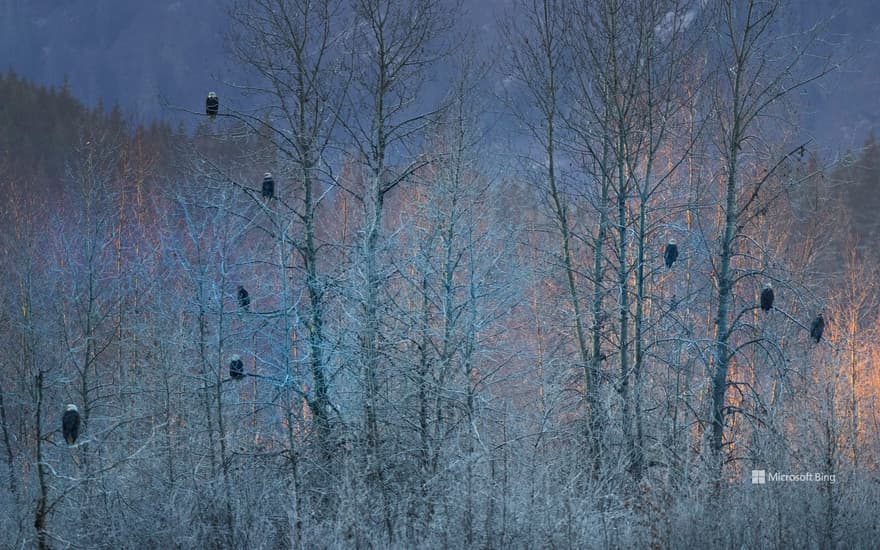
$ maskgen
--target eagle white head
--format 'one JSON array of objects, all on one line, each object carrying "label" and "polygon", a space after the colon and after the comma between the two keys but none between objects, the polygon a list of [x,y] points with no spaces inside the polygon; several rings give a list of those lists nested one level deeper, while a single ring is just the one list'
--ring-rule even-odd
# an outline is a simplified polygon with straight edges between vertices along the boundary
[{"label": "eagle white head", "polygon": [[764,286],[764,288],[768,289],[772,289],[772,284],[771,282],[767,282]]},{"label": "eagle white head", "polygon": [[217,94],[213,91],[212,91],[208,93],[208,98],[217,98]]},{"label": "eagle white head", "polygon": [[272,178],[272,174],[270,172],[266,172],[264,175],[264,179],[270,179]]},{"label": "eagle white head", "polygon": [[79,412],[78,411],[78,409],[76,405],[74,404],[68,404],[65,409],[67,411]]},{"label": "eagle white head", "polygon": [[672,245],[676,245],[677,243],[675,238],[670,238],[668,244]]},{"label": "eagle white head", "polygon": [[230,361],[240,361],[241,359],[240,355],[236,354],[234,354],[230,356]]}]

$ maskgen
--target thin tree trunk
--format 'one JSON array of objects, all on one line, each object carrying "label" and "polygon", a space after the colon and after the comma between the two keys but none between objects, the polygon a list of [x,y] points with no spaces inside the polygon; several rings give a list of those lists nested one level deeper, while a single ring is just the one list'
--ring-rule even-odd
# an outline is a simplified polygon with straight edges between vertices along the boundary
[{"label": "thin tree trunk", "polygon": [[[379,237],[381,229],[384,197],[381,178],[383,171],[384,147],[380,146],[371,180],[371,202],[364,249],[366,284],[364,306],[364,330],[361,343],[364,356],[364,371],[366,388],[365,413],[367,436],[367,445],[371,461],[370,467],[375,486],[381,492],[383,515],[387,539],[393,542],[394,534],[390,498],[385,482],[384,460],[381,454],[381,441],[376,408],[379,400],[378,373],[380,354],[378,338],[379,332],[378,304],[380,284],[377,260]],[[379,130],[379,143],[384,144],[384,134]]]},{"label": "thin tree trunk", "polygon": [[[551,113],[547,119],[547,140],[546,151],[548,164],[547,175],[556,218],[559,225],[568,297],[571,304],[575,327],[575,337],[579,358],[583,371],[586,394],[586,416],[587,434],[594,472],[598,471],[601,463],[600,446],[602,435],[602,424],[598,421],[599,405],[595,374],[598,370],[600,328],[594,325],[592,353],[586,337],[580,300],[578,296],[576,275],[577,271],[572,248],[572,236],[565,205],[558,189],[555,164],[555,134],[554,117]],[[596,251],[597,270],[601,272],[601,244]],[[601,306],[601,293],[599,284],[594,281],[596,291]],[[604,223],[600,220],[600,239],[604,240]],[[596,317],[596,306],[594,302],[594,320]]]},{"label": "thin tree trunk", "polygon": [[18,494],[14,463],[14,454],[11,445],[8,428],[8,423],[5,404],[4,394],[2,386],[0,386],[0,426],[2,426],[2,433],[4,445],[6,452],[6,458],[8,470],[10,491],[14,495]]},{"label": "thin tree trunk", "polygon": [[711,382],[712,418],[711,447],[716,459],[716,468],[720,469],[723,465],[723,456],[724,408],[729,365],[731,354],[729,346],[729,316],[732,299],[732,281],[731,266],[732,244],[736,229],[736,148],[738,144],[735,140],[731,145],[731,156],[727,164],[726,203],[726,215],[717,275],[718,283],[718,303],[716,319],[715,365]]},{"label": "thin tree trunk", "polygon": [[[604,432],[604,413],[601,409],[598,384],[598,375],[604,355],[601,348],[603,328],[606,316],[603,310],[604,280],[604,249],[608,231],[608,211],[610,182],[603,172],[600,176],[600,202],[598,208],[599,218],[596,236],[594,240],[593,253],[592,282],[593,282],[591,343],[592,347],[589,367],[593,384],[587,388],[590,406],[594,408],[590,416],[591,424],[589,425],[591,441],[596,456],[600,457],[593,470],[594,477],[598,476],[601,465],[601,444]],[[603,166],[607,165],[608,148],[607,143],[603,143]]]},{"label": "thin tree trunk", "polygon": [[[634,316],[634,360],[633,369],[635,438],[633,442],[631,471],[636,480],[641,479],[643,460],[643,425],[642,420],[641,397],[642,382],[641,377],[644,360],[643,341],[644,308],[645,298],[645,272],[646,252],[645,247],[647,236],[646,221],[647,213],[647,197],[642,193],[639,208],[639,220],[636,274],[636,300]],[[645,185],[648,185],[650,174],[649,170],[645,176]]]},{"label": "thin tree trunk", "polygon": [[36,456],[39,493],[35,513],[34,524],[37,534],[37,542],[39,550],[49,550],[46,528],[48,512],[48,484],[46,478],[47,474],[42,449],[42,413],[43,391],[43,375],[42,371],[37,374],[35,381],[36,385],[35,421],[37,438],[35,443],[36,447],[35,452]]},{"label": "thin tree trunk", "polygon": [[[627,220],[627,209],[628,175],[624,156],[627,146],[622,133],[618,136],[617,157],[617,222],[618,244],[617,254],[619,263],[617,272],[618,296],[620,381],[619,388],[622,401],[621,421],[625,447],[627,469],[632,464],[635,445],[632,434],[632,398],[630,390],[629,323],[629,278]],[[618,130],[623,131],[625,122],[620,119]]]}]

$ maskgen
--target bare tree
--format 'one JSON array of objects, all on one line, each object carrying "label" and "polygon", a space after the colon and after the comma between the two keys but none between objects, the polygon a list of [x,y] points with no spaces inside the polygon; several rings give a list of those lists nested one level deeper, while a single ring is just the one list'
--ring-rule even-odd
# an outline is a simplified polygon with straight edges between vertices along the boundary
[{"label": "bare tree", "polygon": [[[278,217],[273,232],[278,239],[284,239],[296,252],[301,262],[304,282],[308,297],[308,308],[302,315],[309,343],[307,360],[314,388],[308,402],[315,419],[320,444],[329,460],[332,410],[328,364],[328,342],[325,332],[327,300],[326,293],[333,276],[330,266],[335,258],[326,254],[329,243],[322,243],[318,234],[320,206],[330,190],[327,151],[333,142],[336,117],[347,88],[347,81],[341,70],[345,28],[349,23],[344,16],[345,6],[340,0],[247,0],[236,3],[231,13],[235,29],[231,37],[235,55],[245,68],[254,74],[255,83],[248,89],[263,102],[264,118],[244,113],[235,113],[269,142],[281,157],[281,167],[290,165],[279,174],[279,185],[288,186],[287,178],[291,179],[294,189],[281,192],[282,201],[271,209]],[[257,195],[245,184],[240,185],[257,201]]]},{"label": "bare tree", "polygon": [[802,146],[782,153],[764,174],[753,176],[745,167],[761,144],[753,138],[764,120],[778,109],[787,96],[825,75],[833,68],[828,60],[805,64],[816,36],[808,34],[792,55],[777,57],[780,37],[773,32],[773,24],[781,14],[781,3],[774,1],[750,0],[745,4],[729,1],[721,2],[717,12],[717,42],[715,50],[721,70],[717,77],[718,86],[713,107],[718,131],[717,147],[723,161],[721,178],[723,189],[722,207],[723,217],[713,264],[716,289],[714,352],[711,379],[711,448],[718,468],[722,468],[725,422],[730,410],[726,405],[727,389],[730,385],[729,369],[733,353],[731,337],[740,326],[741,311],[733,311],[738,285],[747,279],[749,271],[741,272],[733,261],[739,254],[736,242],[745,238],[743,231],[749,221],[779,195],[767,191],[765,184],[770,182],[787,157],[799,152]]},{"label": "bare tree", "polygon": [[[562,269],[574,324],[573,338],[582,370],[586,398],[585,402],[587,435],[594,471],[598,471],[604,424],[598,389],[599,364],[601,360],[599,315],[595,312],[597,301],[595,297],[600,296],[601,280],[602,247],[606,229],[606,218],[600,217],[597,241],[593,242],[596,253],[592,282],[594,287],[592,343],[588,339],[579,288],[582,269],[577,264],[576,237],[573,233],[570,209],[557,164],[562,148],[564,113],[571,108],[564,83],[573,73],[567,41],[573,30],[567,20],[572,16],[565,3],[552,0],[520,3],[522,22],[512,18],[503,29],[504,42],[511,44],[508,72],[522,86],[524,98],[511,98],[509,102],[519,122],[525,125],[531,138],[541,145],[542,158],[536,161],[544,179],[560,241]],[[532,107],[536,107],[537,116],[532,115]]]},{"label": "bare tree", "polygon": [[389,194],[427,163],[413,151],[437,108],[418,100],[432,70],[444,56],[445,32],[450,29],[452,13],[447,5],[437,0],[413,0],[401,3],[384,0],[355,0],[352,4],[354,16],[346,43],[348,59],[346,67],[351,80],[344,106],[337,114],[337,120],[347,136],[346,140],[362,170],[360,190],[347,186],[363,207],[364,215],[359,255],[355,265],[358,279],[355,284],[359,303],[357,361],[361,368],[364,391],[363,407],[364,437],[368,460],[369,479],[380,495],[385,536],[390,543],[395,537],[391,498],[387,485],[378,408],[380,400],[381,366],[384,356],[382,322],[382,288],[388,275],[386,267],[380,263],[384,248],[385,204]]}]

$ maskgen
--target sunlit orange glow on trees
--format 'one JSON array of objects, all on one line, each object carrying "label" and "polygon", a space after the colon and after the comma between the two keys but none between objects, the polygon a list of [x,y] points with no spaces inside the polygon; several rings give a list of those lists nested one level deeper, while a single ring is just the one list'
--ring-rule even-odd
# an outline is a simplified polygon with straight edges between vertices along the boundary
[{"label": "sunlit orange glow on trees", "polygon": [[[818,48],[820,28],[793,29],[778,1],[515,0],[500,25],[498,63],[490,63],[457,32],[461,5],[438,0],[235,0],[229,46],[253,106],[230,98],[215,117],[180,109],[193,130],[129,124],[118,109],[84,108],[65,90],[40,89],[11,74],[0,78],[0,263],[2,267],[0,423],[0,531],[14,547],[382,548],[717,547],[867,547],[874,543],[880,460],[880,257],[876,255],[879,148],[874,139],[835,166],[791,114],[799,92],[832,71],[834,53]],[[60,419],[64,403],[76,403],[83,419],[80,437],[72,446],[60,440]],[[783,485],[775,475],[809,473],[837,480]],[[759,295],[767,282],[776,292],[772,309],[762,309]],[[819,343],[809,333],[819,313],[827,323]],[[663,251],[674,238],[680,255],[668,266]],[[265,172],[273,174],[274,196],[261,194]]]}]

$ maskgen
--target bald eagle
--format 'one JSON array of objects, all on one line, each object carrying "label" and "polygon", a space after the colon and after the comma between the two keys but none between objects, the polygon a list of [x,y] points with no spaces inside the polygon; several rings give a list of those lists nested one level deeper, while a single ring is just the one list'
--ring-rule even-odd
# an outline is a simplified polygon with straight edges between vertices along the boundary
[{"label": "bald eagle", "polygon": [[237,296],[239,305],[243,311],[248,311],[250,303],[249,293],[243,286],[239,285],[237,291]]},{"label": "bald eagle", "polygon": [[267,172],[264,175],[262,183],[262,197],[271,199],[274,198],[274,181],[271,173]]},{"label": "bald eagle", "polygon": [[233,355],[230,362],[229,367],[229,373],[231,378],[235,380],[240,380],[244,378],[244,366],[242,361],[239,355]]},{"label": "bald eagle", "polygon": [[760,305],[761,309],[765,311],[769,311],[773,306],[775,296],[771,283],[767,282],[764,288],[761,293],[760,298]]},{"label": "bald eagle", "polygon": [[67,444],[72,445],[74,444],[78,436],[80,425],[80,417],[77,406],[73,404],[68,404],[62,417],[62,430],[63,436]]},{"label": "bald eagle", "polygon": [[816,343],[820,343],[824,330],[825,326],[825,322],[823,313],[819,313],[817,317],[812,321],[810,332],[810,336]]},{"label": "bald eagle", "polygon": [[206,101],[206,115],[213,117],[217,115],[219,110],[219,98],[215,92],[212,91],[208,93]]},{"label": "bald eagle", "polygon": [[665,260],[665,264],[668,269],[671,269],[672,266],[677,259],[678,255],[678,248],[675,239],[670,239],[666,247],[664,256]]}]

